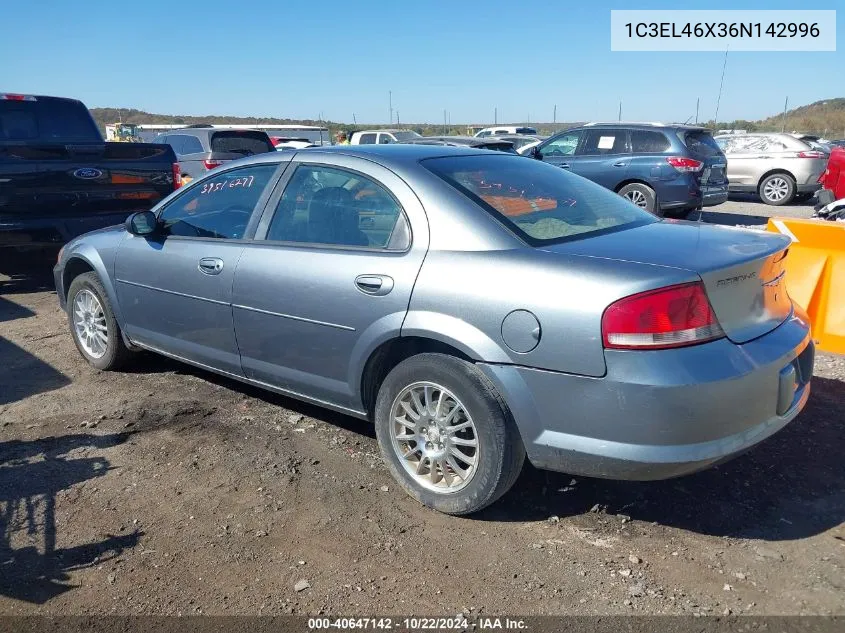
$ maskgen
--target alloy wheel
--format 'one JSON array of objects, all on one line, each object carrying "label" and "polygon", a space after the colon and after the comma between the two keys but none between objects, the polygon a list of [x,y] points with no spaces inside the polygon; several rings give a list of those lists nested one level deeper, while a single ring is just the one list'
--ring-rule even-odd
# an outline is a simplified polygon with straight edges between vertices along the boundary
[{"label": "alloy wheel", "polygon": [[406,472],[420,485],[435,492],[448,494],[462,489],[470,482],[477,469],[479,457],[479,438],[475,425],[465,407],[457,397],[446,388],[431,382],[418,382],[408,386],[399,393],[392,405],[390,429],[392,447]]},{"label": "alloy wheel", "polygon": [[773,201],[778,202],[782,200],[787,196],[789,189],[789,185],[786,180],[780,177],[775,177],[768,180],[764,186],[763,191],[766,198]]},{"label": "alloy wheel", "polygon": [[105,314],[101,303],[97,296],[86,288],[76,294],[73,305],[73,324],[78,341],[86,353],[97,360],[106,354],[108,342],[108,331]]}]

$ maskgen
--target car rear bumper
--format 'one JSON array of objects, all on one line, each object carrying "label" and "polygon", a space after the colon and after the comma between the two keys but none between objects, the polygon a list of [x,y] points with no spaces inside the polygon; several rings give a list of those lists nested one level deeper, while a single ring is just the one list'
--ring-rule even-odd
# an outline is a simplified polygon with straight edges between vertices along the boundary
[{"label": "car rear bumper", "polygon": [[607,350],[607,374],[599,379],[514,366],[481,364],[481,368],[503,395],[519,428],[530,461],[539,468],[601,478],[637,480],[664,479],[697,471],[742,453],[788,424],[803,408],[809,396],[814,350],[805,314],[793,316],[768,334],[740,346],[725,339],[683,349],[652,351]]},{"label": "car rear bumper", "polygon": [[85,233],[124,222],[131,212],[122,212],[79,217],[18,218],[6,218],[0,219],[0,248],[37,248],[63,245],[72,239]]},{"label": "car rear bumper", "polygon": [[720,204],[726,201],[728,197],[728,183],[713,185],[699,185],[695,180],[691,179],[678,179],[668,182],[657,182],[655,189],[661,210],[669,210],[681,208],[693,209],[704,206],[712,206]]}]

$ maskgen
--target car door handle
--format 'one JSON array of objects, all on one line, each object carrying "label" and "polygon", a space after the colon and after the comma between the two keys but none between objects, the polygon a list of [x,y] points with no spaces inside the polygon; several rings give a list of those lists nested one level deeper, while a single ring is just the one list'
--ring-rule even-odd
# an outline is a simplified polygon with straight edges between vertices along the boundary
[{"label": "car door handle", "polygon": [[561,163],[557,165],[563,169],[570,169],[570,164],[568,163]]},{"label": "car door handle", "polygon": [[627,162],[625,161],[620,161],[612,164],[613,167],[623,167],[627,166]]},{"label": "car door handle", "polygon": [[386,275],[361,275],[355,278],[355,284],[358,290],[366,294],[376,296],[382,296],[388,294],[393,289],[394,283],[392,278]]},{"label": "car door handle", "polygon": [[198,267],[203,274],[213,275],[219,274],[223,270],[224,264],[223,260],[215,257],[207,257],[199,260]]}]

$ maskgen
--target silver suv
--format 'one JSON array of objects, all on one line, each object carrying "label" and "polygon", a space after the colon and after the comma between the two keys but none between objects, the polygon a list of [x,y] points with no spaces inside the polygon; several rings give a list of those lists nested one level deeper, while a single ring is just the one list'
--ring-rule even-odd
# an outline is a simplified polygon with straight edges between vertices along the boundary
[{"label": "silver suv", "polygon": [[172,130],[156,137],[152,142],[170,144],[176,155],[184,184],[229,161],[267,152],[274,152],[275,148],[266,132],[258,130],[233,127],[214,127],[210,125],[203,125]]},{"label": "silver suv", "polygon": [[818,179],[827,166],[827,157],[824,152],[813,148],[807,143],[789,134],[779,133],[719,135],[715,140],[728,159],[727,173],[729,181],[729,191],[758,193],[763,202],[770,205],[786,205],[795,199],[808,198],[820,187]]}]

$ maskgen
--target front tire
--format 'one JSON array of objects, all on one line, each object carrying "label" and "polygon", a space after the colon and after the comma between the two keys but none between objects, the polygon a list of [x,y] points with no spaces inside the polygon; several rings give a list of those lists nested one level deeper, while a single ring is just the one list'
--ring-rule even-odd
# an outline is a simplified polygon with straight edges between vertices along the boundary
[{"label": "front tire", "polygon": [[618,191],[618,195],[622,196],[637,206],[650,212],[660,215],[656,210],[657,206],[656,194],[653,189],[641,183],[631,183],[623,187]]},{"label": "front tire", "polygon": [[471,363],[448,355],[427,353],[414,356],[400,363],[387,375],[379,391],[375,408],[375,428],[381,451],[390,472],[408,494],[427,506],[447,514],[462,515],[478,511],[499,499],[513,485],[521,470],[526,455],[519,434],[503,400],[489,380]]},{"label": "front tire", "polygon": [[100,370],[114,370],[125,364],[131,354],[124,342],[105,289],[96,273],[89,272],[77,276],[72,282],[68,291],[67,306],[69,324],[75,345],[85,360],[94,367]]},{"label": "front tire", "polygon": [[789,204],[795,196],[796,188],[796,181],[788,174],[780,172],[769,175],[760,182],[758,190],[759,195],[763,202],[769,205],[778,206]]}]

